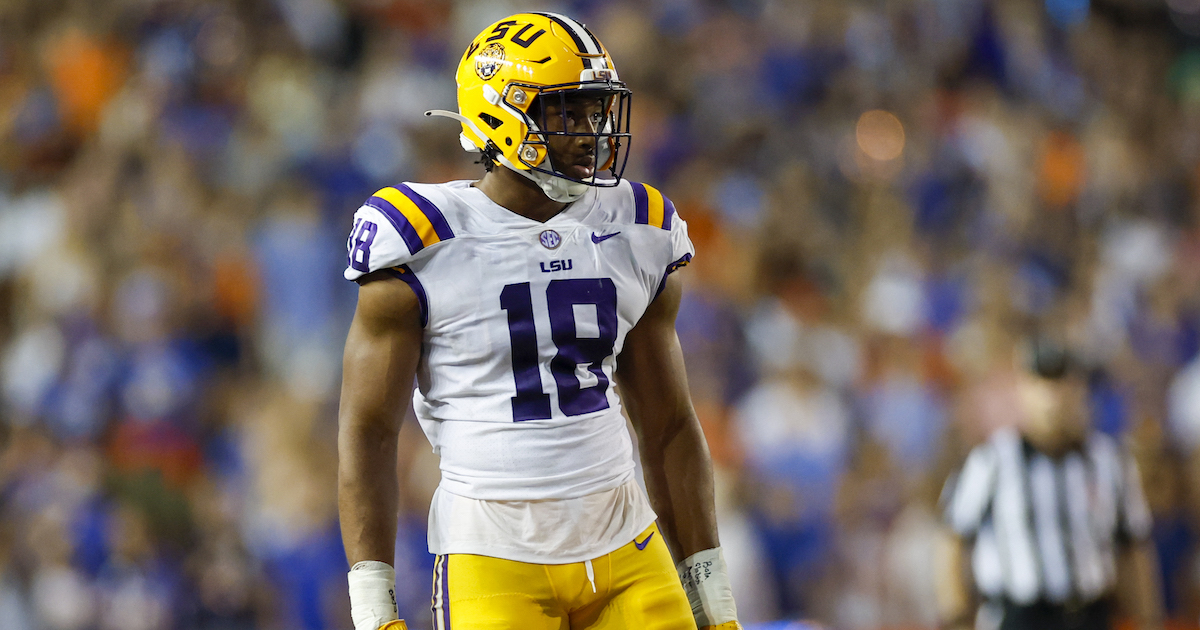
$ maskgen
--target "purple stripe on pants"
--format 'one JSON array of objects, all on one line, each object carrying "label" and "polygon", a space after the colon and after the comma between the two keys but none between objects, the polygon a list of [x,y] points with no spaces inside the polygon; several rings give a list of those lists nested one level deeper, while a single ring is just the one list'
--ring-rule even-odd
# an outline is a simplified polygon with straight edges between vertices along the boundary
[{"label": "purple stripe on pants", "polygon": [[448,591],[448,570],[449,556],[444,556],[441,570],[442,572],[442,610],[443,626],[444,630],[450,630],[450,617]]}]

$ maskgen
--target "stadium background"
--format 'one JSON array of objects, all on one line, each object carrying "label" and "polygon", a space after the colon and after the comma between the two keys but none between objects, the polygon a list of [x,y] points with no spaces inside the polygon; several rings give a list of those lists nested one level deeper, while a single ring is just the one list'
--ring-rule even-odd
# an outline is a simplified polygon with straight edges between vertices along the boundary
[{"label": "stadium background", "polygon": [[[492,20],[524,8],[556,9],[586,21],[608,47],[635,94],[630,177],[660,185],[688,221],[698,250],[679,323],[695,397],[716,461],[722,536],[744,622],[806,617],[846,629],[934,628],[932,561],[940,486],[967,447],[1014,418],[1012,347],[1035,324],[1064,330],[1091,362],[1090,401],[1098,427],[1130,438],[1147,481],[1169,612],[1189,627],[1200,611],[1200,567],[1193,552],[1200,515],[1200,198],[1200,3],[1195,0],[665,0],[550,3],[389,0],[11,0],[0,4],[0,622],[6,630],[349,628],[348,605],[335,506],[335,419],[340,351],[356,292],[340,275],[352,212],[375,188],[402,180],[437,182],[480,174],[458,147],[455,124],[422,119],[424,109],[454,106],[453,68],[470,38]],[[397,560],[402,614],[426,628],[431,559],[424,553],[424,512],[438,472],[423,437],[412,422],[402,432],[403,514]]]}]

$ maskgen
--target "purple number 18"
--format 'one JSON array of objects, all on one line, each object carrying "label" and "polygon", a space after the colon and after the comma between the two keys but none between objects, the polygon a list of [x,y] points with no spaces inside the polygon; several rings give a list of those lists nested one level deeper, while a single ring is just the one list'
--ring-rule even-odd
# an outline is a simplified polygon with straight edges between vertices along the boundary
[{"label": "purple number 18", "polygon": [[[603,362],[613,354],[618,326],[616,286],[610,278],[553,280],[545,290],[552,338],[558,353],[548,362],[558,390],[558,406],[563,414],[572,417],[609,408],[606,394],[609,382],[603,371]],[[543,391],[530,282],[506,285],[500,295],[500,307],[507,312],[516,394],[512,399],[514,421],[552,418],[550,396]],[[598,337],[579,337],[574,311],[575,305],[595,305]],[[582,364],[597,378],[596,384],[584,387],[576,374],[577,367]]]},{"label": "purple number 18", "polygon": [[349,265],[354,269],[364,273],[369,271],[370,248],[377,232],[377,224],[361,219],[356,219],[347,243]]}]

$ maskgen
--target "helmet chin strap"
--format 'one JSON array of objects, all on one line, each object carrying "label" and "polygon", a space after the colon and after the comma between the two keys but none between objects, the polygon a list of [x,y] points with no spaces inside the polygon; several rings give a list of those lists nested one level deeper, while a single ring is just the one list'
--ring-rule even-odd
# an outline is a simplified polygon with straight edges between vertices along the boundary
[{"label": "helmet chin strap", "polygon": [[[502,154],[497,153],[495,158],[504,166],[537,184],[547,197],[556,202],[563,203],[571,203],[583,196],[589,187],[585,184],[575,182],[543,172],[530,169],[520,169]],[[480,138],[488,138],[470,119],[456,112],[444,110],[431,110],[425,112],[425,116],[439,116],[453,119],[467,126]],[[480,151],[474,144],[464,137],[460,136],[460,142],[467,151]]]},{"label": "helmet chin strap", "polygon": [[589,187],[585,184],[575,182],[543,172],[528,170],[520,170],[515,168],[505,160],[505,165],[535,182],[551,200],[561,203],[571,203],[583,196],[587,191]]}]

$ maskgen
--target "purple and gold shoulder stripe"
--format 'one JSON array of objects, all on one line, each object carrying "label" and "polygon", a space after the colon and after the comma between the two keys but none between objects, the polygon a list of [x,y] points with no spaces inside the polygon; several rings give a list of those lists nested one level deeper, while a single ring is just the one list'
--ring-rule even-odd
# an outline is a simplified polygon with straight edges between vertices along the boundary
[{"label": "purple and gold shoulder stripe", "polygon": [[443,215],[434,204],[403,183],[377,191],[365,204],[381,212],[396,229],[403,239],[412,255],[433,244],[454,238],[454,234]]},{"label": "purple and gold shoulder stripe", "polygon": [[669,231],[676,211],[672,202],[664,195],[652,186],[636,182],[630,181],[633,192],[635,204],[635,223],[655,226]]}]

